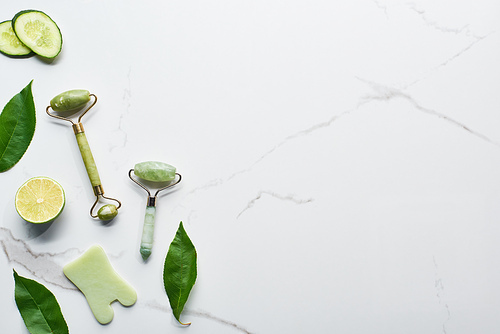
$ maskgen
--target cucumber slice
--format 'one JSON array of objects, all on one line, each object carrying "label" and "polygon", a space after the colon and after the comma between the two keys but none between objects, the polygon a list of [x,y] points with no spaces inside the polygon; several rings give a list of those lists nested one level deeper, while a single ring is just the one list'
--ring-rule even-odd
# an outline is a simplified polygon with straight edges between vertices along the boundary
[{"label": "cucumber slice", "polygon": [[19,40],[37,54],[46,58],[54,58],[59,54],[62,48],[62,35],[56,23],[47,15],[41,11],[33,10],[26,10],[20,12],[15,15],[12,21],[12,26],[15,33]]},{"label": "cucumber slice", "polygon": [[11,21],[6,21],[0,22],[0,52],[9,56],[16,57],[23,57],[30,56],[34,54],[31,49],[27,48],[17,37],[13,31]]}]

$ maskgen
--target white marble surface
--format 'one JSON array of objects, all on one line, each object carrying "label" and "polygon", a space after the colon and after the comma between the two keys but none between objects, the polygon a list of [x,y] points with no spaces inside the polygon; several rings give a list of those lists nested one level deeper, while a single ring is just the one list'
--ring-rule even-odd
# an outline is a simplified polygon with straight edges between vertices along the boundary
[{"label": "white marble surface", "polygon": [[[64,40],[63,52],[50,64],[37,58],[19,59],[1,58],[0,103],[2,107],[32,79],[37,113],[37,127],[34,139],[23,159],[12,169],[0,175],[0,308],[2,333],[28,333],[15,306],[12,269],[47,286],[58,298],[71,333],[310,333],[439,334],[498,333],[500,308],[500,63],[500,2],[491,0],[423,1],[365,0],[345,1],[209,0],[205,1],[18,0],[2,3],[0,20],[10,19],[19,9],[42,9],[60,25]],[[96,322],[82,296],[63,275],[61,267],[96,242],[105,248],[114,267],[138,290],[138,302],[128,309],[114,303],[115,319],[105,327]],[[118,197],[124,203],[117,218],[106,226],[88,216],[93,194],[70,127],[47,116],[44,109],[55,94],[74,88],[88,89],[99,97],[99,103],[83,121],[107,195]],[[163,260],[181,219],[198,251],[198,278],[182,317],[193,324],[184,329],[175,324],[162,283]],[[128,179],[127,173],[138,161],[159,160],[175,165],[184,178],[176,190],[159,198],[155,245],[149,263],[143,263],[138,252],[146,195]],[[42,174],[58,180],[66,190],[67,204],[63,213],[52,225],[39,227],[23,222],[14,209],[14,193],[25,180]]]}]

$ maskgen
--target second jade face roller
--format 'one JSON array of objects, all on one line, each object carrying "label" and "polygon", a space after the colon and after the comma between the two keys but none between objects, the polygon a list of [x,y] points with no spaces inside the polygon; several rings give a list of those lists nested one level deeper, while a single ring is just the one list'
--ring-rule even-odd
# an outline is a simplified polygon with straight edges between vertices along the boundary
[{"label": "second jade face roller", "polygon": [[[104,192],[96,165],[81,122],[82,117],[97,103],[97,98],[94,94],[90,94],[88,90],[71,90],[62,93],[56,96],[50,101],[50,105],[46,109],[47,114],[52,117],[70,122],[72,125],[83,161],[96,198],[96,200],[90,210],[90,215],[94,218],[98,218],[102,220],[109,220],[113,218],[117,215],[118,210],[121,206],[121,202],[116,199],[104,196]],[[77,123],[66,117],[59,116],[66,112],[78,111],[79,109],[83,110],[78,119]],[[118,204],[106,204],[99,209],[97,214],[94,213],[94,209],[101,198],[114,201]],[[60,114],[50,113],[50,109]],[[93,98],[93,102],[89,105],[88,104]]]},{"label": "second jade face roller", "polygon": [[[144,260],[147,260],[151,254],[154,240],[154,229],[156,210],[156,202],[159,192],[178,184],[181,180],[181,175],[176,172],[176,168],[173,166],[162,162],[152,161],[147,161],[136,164],[129,172],[130,179],[146,191],[148,195],[145,217],[141,239],[140,252]],[[140,182],[133,175],[143,180],[157,185],[167,183],[155,192],[154,196],[152,196],[150,191],[146,185]]]}]

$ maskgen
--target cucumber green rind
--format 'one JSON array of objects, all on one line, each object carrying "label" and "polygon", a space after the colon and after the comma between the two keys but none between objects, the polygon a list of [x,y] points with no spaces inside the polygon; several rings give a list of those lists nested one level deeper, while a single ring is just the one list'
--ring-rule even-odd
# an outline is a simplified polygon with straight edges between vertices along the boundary
[{"label": "cucumber green rind", "polygon": [[12,55],[5,52],[2,52],[0,49],[0,53],[10,58],[21,59],[26,58],[30,58],[37,54],[33,52],[23,55]]},{"label": "cucumber green rind", "polygon": [[20,45],[16,46],[9,45],[8,41],[4,40],[2,34],[6,32],[9,33],[4,29],[6,29],[5,24],[12,28],[12,24],[11,20],[8,20],[0,22],[0,53],[13,58],[25,58],[33,56],[35,54],[32,50],[28,48],[16,37],[16,38]]},{"label": "cucumber green rind", "polygon": [[[48,15],[41,11],[29,9],[31,10],[24,10],[17,13],[12,20],[12,27],[19,40],[39,56],[50,59],[54,58],[61,53],[63,41],[61,31],[57,25]],[[41,46],[39,42],[41,38],[34,39],[34,36],[31,36],[24,30],[27,16],[37,17],[42,20],[43,28],[47,28],[43,32],[45,35]]]}]

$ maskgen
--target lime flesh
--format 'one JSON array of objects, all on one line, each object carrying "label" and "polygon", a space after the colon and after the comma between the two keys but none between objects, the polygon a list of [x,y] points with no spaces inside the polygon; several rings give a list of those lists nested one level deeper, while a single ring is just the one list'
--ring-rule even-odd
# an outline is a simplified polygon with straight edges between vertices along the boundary
[{"label": "lime flesh", "polygon": [[25,182],[19,189],[16,194],[15,201],[16,210],[23,219],[31,223],[39,224],[49,222],[56,218],[63,210],[65,203],[65,196],[64,191],[60,184],[54,180],[47,177],[35,177]]}]

